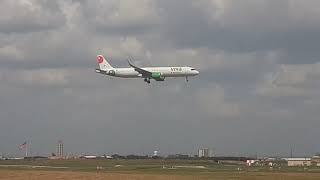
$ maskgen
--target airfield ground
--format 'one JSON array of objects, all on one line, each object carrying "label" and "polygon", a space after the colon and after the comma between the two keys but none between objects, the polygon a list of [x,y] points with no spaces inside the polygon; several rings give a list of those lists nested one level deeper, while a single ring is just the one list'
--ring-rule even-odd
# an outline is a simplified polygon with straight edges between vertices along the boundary
[{"label": "airfield ground", "polygon": [[6,161],[0,161],[0,180],[53,180],[57,179],[62,180],[89,180],[93,179],[124,180],[147,180],[151,179],[160,180],[210,180],[239,180],[274,180],[316,180],[320,179],[320,168],[316,167],[311,167],[307,168],[299,167],[292,168],[286,167],[277,168],[263,167],[246,167],[242,165],[223,165],[208,161],[202,161],[158,160],[21,160],[15,161],[10,160]]},{"label": "airfield ground", "polygon": [[320,176],[319,174],[289,173],[225,173],[227,172],[221,173],[213,173],[194,175],[173,175],[151,174],[147,174],[135,173],[131,174],[119,173],[105,173],[83,172],[65,172],[43,171],[20,171],[4,170],[0,170],[0,179],[3,180],[58,180],[56,179],[63,180],[319,180]]}]

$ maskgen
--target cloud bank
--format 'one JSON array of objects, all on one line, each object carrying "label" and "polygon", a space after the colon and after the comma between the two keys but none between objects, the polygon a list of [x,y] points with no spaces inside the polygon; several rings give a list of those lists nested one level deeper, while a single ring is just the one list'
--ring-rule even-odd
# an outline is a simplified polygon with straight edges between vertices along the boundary
[{"label": "cloud bank", "polygon": [[[167,0],[91,0],[44,1],[28,0],[11,1],[3,0],[0,7],[0,112],[1,116],[0,139],[0,152],[11,154],[22,154],[17,148],[20,143],[29,140],[33,154],[48,154],[55,151],[57,139],[64,139],[67,153],[128,153],[151,154],[155,149],[164,154],[181,152],[191,154],[201,147],[214,148],[217,154],[246,155],[287,155],[293,146],[297,155],[307,155],[320,151],[320,147],[315,140],[319,135],[319,93],[320,33],[319,2],[308,0],[302,2],[294,0],[262,1],[246,0],[239,2],[228,0],[178,0],[174,2]],[[185,65],[195,66],[202,73],[187,84],[183,79],[173,79],[160,83],[153,83],[149,86],[139,79],[133,80],[104,77],[94,73],[96,54],[104,54],[113,66],[126,67],[125,58],[129,55],[134,56],[139,65],[160,65],[164,66]]]}]

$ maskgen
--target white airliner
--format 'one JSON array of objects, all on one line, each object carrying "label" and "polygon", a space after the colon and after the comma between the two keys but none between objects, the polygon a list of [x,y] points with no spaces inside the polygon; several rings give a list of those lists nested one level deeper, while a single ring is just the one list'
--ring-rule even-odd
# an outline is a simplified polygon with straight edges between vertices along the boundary
[{"label": "white airliner", "polygon": [[148,83],[149,84],[151,79],[153,79],[157,81],[163,81],[168,77],[186,77],[187,82],[189,76],[195,76],[199,74],[199,70],[198,72],[195,68],[189,67],[145,67],[141,68],[134,65],[128,60],[128,62],[130,66],[130,68],[116,68],[112,67],[102,55],[98,55],[97,58],[98,64],[99,62],[99,68],[95,70],[97,71],[95,72],[106,75],[124,78],[144,78],[144,81]]}]

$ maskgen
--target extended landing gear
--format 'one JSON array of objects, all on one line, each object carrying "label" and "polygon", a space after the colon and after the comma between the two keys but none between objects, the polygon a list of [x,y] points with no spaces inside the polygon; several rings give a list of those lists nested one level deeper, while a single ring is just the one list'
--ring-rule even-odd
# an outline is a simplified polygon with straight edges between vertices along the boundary
[{"label": "extended landing gear", "polygon": [[186,76],[186,82],[189,82],[188,76]]},{"label": "extended landing gear", "polygon": [[150,84],[150,79],[149,78],[145,78],[144,81],[144,82],[148,82],[146,83]]}]

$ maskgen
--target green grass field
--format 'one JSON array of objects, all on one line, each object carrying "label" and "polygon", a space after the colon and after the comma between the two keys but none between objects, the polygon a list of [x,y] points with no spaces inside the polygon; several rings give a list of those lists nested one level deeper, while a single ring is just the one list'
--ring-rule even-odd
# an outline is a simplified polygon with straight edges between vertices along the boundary
[{"label": "green grass field", "polygon": [[287,167],[283,164],[281,168],[259,167],[247,167],[243,165],[224,165],[211,161],[181,160],[86,160],[78,159],[76,160],[12,160],[0,161],[0,179],[9,180],[29,180],[44,179],[48,180],[61,179],[59,180],[76,179],[80,180],[103,179],[115,180],[122,179],[130,179],[145,180],[150,179],[167,180],[186,180],[190,179],[209,180],[224,180],[268,180],[273,179],[278,180],[316,180],[320,179],[320,167],[310,167],[306,168],[300,167]]},{"label": "green grass field", "polygon": [[277,167],[271,168],[267,166],[263,167],[247,167],[243,165],[233,165],[219,164],[213,161],[184,160],[104,160],[106,159],[98,160],[92,160],[76,159],[74,160],[12,160],[0,161],[0,169],[44,170],[63,171],[81,171],[85,172],[100,171],[114,172],[129,173],[137,173],[160,174],[177,174],[181,175],[188,174],[196,174],[201,173],[203,174],[213,172],[259,172],[282,173],[290,172],[299,173],[320,173],[320,167],[288,167],[284,165]]}]

